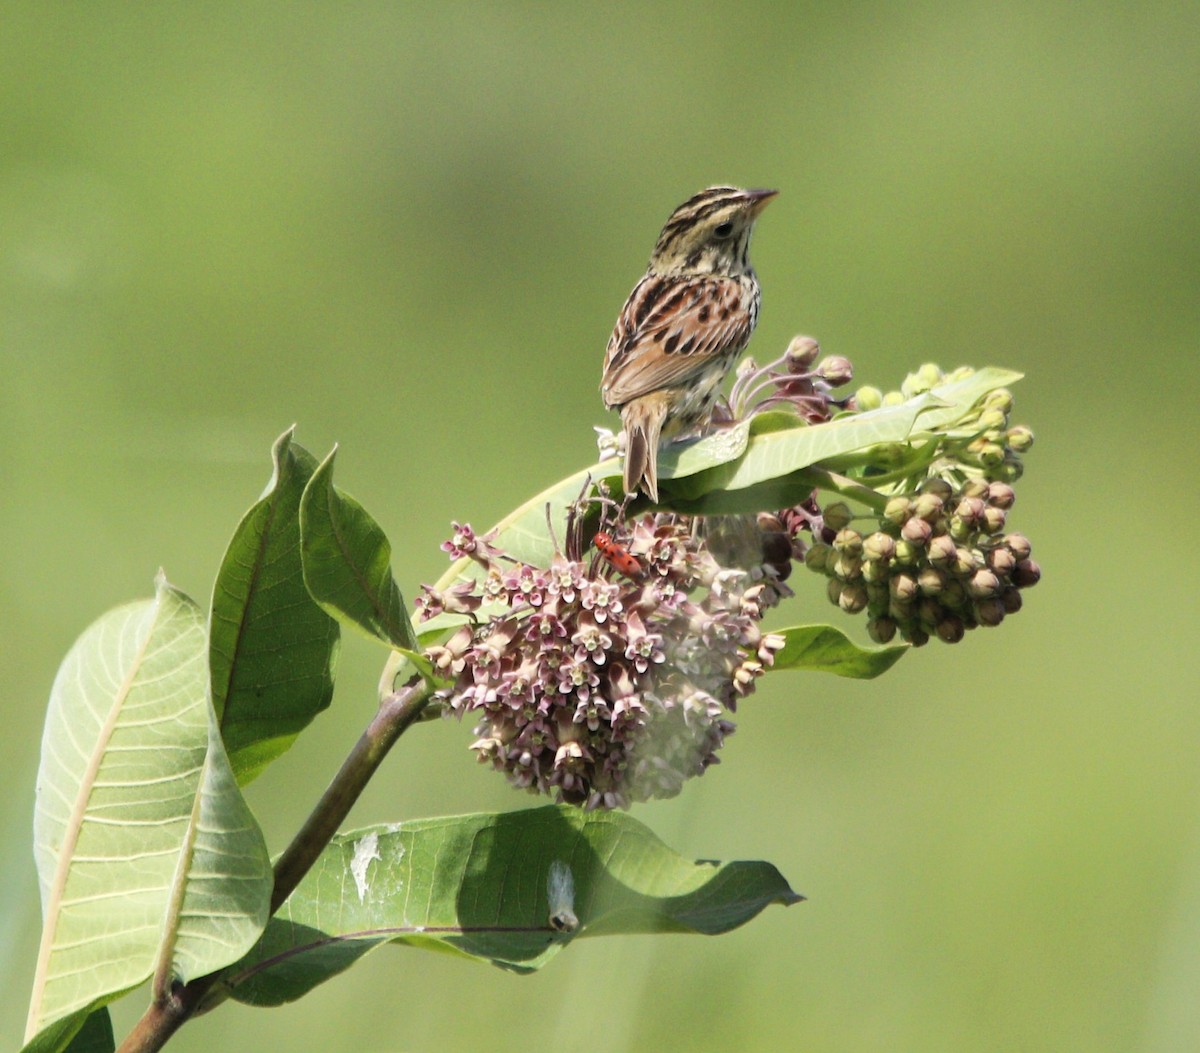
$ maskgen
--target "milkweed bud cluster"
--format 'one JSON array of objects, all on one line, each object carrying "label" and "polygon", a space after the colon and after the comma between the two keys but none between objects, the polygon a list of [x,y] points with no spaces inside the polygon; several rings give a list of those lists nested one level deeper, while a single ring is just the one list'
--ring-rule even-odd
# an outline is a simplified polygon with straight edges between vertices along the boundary
[{"label": "milkweed bud cluster", "polygon": [[[959,465],[977,470],[988,480],[998,480],[1011,483],[1019,479],[1023,471],[1021,456],[1031,448],[1034,436],[1031,430],[1023,425],[1010,425],[1009,419],[1013,406],[1012,393],[1005,389],[995,389],[984,397],[967,415],[957,422],[946,445],[946,451]],[[946,373],[934,363],[927,363],[906,376],[899,390],[883,393],[878,388],[867,386],[859,388],[854,395],[854,408],[860,411],[901,404],[940,385],[966,379],[976,371],[970,367],[961,367]]]},{"label": "milkweed bud cluster", "polygon": [[827,593],[831,602],[850,615],[866,611],[871,638],[885,644],[897,635],[919,647],[934,637],[953,644],[977,626],[995,626],[1022,607],[1021,590],[1038,583],[1041,570],[1031,556],[1031,544],[1023,534],[1007,532],[1007,517],[1015,498],[1011,485],[999,480],[973,479],[956,489],[942,479],[930,479],[915,493],[891,498],[880,516],[877,529],[865,534],[852,527],[839,512],[833,541],[815,543],[803,557],[807,567],[828,577]]}]

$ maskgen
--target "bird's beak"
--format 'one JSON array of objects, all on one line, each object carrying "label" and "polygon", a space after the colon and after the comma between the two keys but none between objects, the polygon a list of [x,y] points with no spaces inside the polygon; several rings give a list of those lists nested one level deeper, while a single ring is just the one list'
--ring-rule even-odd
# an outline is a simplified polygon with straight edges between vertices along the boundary
[{"label": "bird's beak", "polygon": [[756,216],[765,206],[769,201],[780,192],[775,189],[753,189],[745,192],[745,197],[748,208],[751,214]]}]

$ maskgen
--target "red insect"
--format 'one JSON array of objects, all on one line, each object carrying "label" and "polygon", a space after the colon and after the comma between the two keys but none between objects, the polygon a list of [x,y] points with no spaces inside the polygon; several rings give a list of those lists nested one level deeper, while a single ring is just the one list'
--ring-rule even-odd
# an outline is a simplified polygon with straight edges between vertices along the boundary
[{"label": "red insect", "polygon": [[634,580],[639,580],[644,577],[644,569],[636,557],[629,553],[627,549],[618,543],[607,532],[597,532],[594,537],[593,541],[596,548],[604,559],[612,565],[619,572]]}]

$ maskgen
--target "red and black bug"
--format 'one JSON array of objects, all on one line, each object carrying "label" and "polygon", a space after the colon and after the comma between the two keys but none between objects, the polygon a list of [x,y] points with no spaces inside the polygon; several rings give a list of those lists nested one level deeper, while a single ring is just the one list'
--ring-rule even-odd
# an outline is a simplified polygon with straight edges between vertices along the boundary
[{"label": "red and black bug", "polygon": [[638,559],[630,553],[626,548],[615,541],[608,533],[602,531],[595,534],[593,543],[603,558],[619,572],[634,580],[639,580],[644,577],[644,570]]}]

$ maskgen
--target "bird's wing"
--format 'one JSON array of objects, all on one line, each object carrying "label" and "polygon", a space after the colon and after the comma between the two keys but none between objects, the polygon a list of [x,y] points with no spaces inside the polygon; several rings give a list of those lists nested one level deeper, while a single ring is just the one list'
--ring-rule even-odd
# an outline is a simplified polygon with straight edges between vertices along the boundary
[{"label": "bird's wing", "polygon": [[712,359],[734,347],[744,347],[751,333],[745,291],[736,279],[713,276],[670,278],[651,274],[644,277],[633,290],[619,318],[607,348],[601,388],[606,405],[614,408],[655,390],[684,385]]}]

